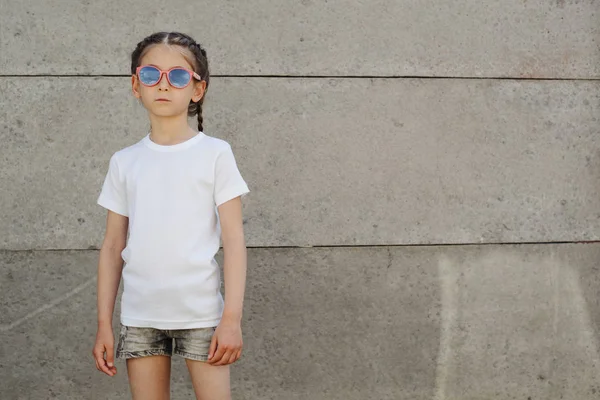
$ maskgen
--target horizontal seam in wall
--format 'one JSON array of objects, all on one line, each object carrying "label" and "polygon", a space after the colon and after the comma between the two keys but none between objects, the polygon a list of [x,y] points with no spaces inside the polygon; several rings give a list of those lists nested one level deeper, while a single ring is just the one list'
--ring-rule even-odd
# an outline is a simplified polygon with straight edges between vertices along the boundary
[{"label": "horizontal seam in wall", "polygon": [[[563,78],[559,77],[555,78],[545,77],[536,78],[532,77],[495,77],[491,76],[487,77],[436,76],[402,75],[377,76],[363,75],[358,76],[330,75],[219,75],[211,75],[211,78],[269,78],[292,79],[428,79],[451,80],[504,80],[527,81],[600,81],[600,77],[594,78]],[[124,78],[132,76],[130,75],[114,74],[116,75],[96,74],[87,75],[77,74],[42,74],[20,75],[6,75],[0,74],[0,78],[29,78],[46,77],[69,78],[93,78],[97,77],[108,78]]]},{"label": "horizontal seam in wall", "polygon": [[[349,245],[316,245],[294,246],[245,246],[249,249],[292,249],[315,248],[374,248],[379,247],[383,248],[394,247],[439,247],[462,246],[495,246],[508,245],[512,246],[517,245],[545,245],[568,244],[587,244],[600,243],[600,240],[592,240],[588,241],[559,241],[537,242],[508,242],[464,243],[442,243],[420,244],[381,244]],[[69,251],[73,252],[78,251],[84,252],[87,251],[97,251],[101,249],[97,248],[88,248],[84,249],[76,248],[72,248],[57,249],[0,249],[0,253],[3,252],[47,252],[54,251],[58,252]]]}]

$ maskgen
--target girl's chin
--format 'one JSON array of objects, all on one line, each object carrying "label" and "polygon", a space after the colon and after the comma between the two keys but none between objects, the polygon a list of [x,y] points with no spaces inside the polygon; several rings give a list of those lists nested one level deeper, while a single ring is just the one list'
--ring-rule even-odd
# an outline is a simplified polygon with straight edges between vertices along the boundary
[{"label": "girl's chin", "polygon": [[178,116],[182,114],[187,113],[187,109],[186,109],[179,111],[173,107],[172,108],[172,104],[170,107],[166,105],[160,105],[156,106],[152,106],[151,108],[147,108],[149,112],[159,117],[173,117]]}]

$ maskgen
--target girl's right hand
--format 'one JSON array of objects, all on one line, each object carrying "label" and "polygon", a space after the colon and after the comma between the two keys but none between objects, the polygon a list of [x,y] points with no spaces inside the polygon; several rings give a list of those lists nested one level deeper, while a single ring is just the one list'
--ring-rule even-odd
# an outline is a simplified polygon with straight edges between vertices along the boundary
[{"label": "girl's right hand", "polygon": [[114,365],[114,337],[111,326],[107,326],[105,327],[99,327],[97,333],[95,345],[93,349],[93,354],[96,364],[98,370],[105,373],[110,376],[114,376],[118,371]]}]

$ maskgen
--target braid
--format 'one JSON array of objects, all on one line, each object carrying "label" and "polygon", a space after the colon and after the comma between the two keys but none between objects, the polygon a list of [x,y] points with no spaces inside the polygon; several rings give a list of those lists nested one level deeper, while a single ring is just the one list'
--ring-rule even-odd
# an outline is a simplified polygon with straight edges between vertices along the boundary
[{"label": "braid", "polygon": [[203,99],[200,100],[200,101],[196,103],[197,107],[197,111],[198,129],[199,131],[203,131],[203,124],[202,107]]},{"label": "braid", "polygon": [[204,100],[209,83],[210,77],[206,50],[197,42],[190,38],[191,43],[189,44],[189,48],[195,56],[197,66],[199,67],[197,71],[206,84],[205,92],[201,99],[197,102],[190,102],[189,115],[197,114],[198,128],[199,131],[203,131],[203,116],[202,109]]},{"label": "braid", "polygon": [[207,54],[205,49],[203,49],[199,43],[195,43],[196,46],[202,55],[203,56],[206,58]]}]

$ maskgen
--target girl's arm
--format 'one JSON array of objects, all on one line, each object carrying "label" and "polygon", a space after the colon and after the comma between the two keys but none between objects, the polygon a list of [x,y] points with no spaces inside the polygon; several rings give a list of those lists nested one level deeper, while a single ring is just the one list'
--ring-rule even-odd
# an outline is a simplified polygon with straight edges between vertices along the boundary
[{"label": "girl's arm", "polygon": [[112,330],[112,321],[115,303],[122,272],[123,264],[121,253],[125,247],[128,227],[128,218],[109,210],[107,215],[105,235],[99,256],[98,267],[97,298],[98,320],[98,328],[96,342],[93,351],[97,369],[111,376],[117,373],[114,364],[114,336]]},{"label": "girl's arm", "polygon": [[107,217],[105,237],[99,254],[98,271],[98,297],[97,301],[98,313],[98,326],[107,325],[112,327],[112,321],[114,308],[123,266],[123,261],[121,254],[126,245],[126,241],[128,225],[128,217],[123,216],[109,210]]},{"label": "girl's arm", "polygon": [[213,337],[209,352],[209,363],[215,365],[224,365],[233,363],[240,358],[243,344],[241,330],[241,323],[246,276],[247,260],[246,246],[243,229],[241,196],[239,196],[222,204],[218,207],[224,255],[224,279],[225,293],[223,317]]},{"label": "girl's arm", "polygon": [[247,262],[247,254],[243,228],[242,209],[241,197],[237,197],[218,206],[221,227],[224,258],[224,279],[225,293],[223,318],[241,323],[245,286]]}]

